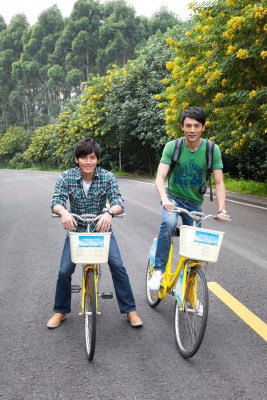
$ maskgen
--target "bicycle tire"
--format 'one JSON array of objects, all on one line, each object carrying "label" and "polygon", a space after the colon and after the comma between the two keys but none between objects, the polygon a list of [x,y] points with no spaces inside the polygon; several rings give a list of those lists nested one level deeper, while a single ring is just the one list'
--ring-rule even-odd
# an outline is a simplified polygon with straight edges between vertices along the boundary
[{"label": "bicycle tire", "polygon": [[[186,293],[183,307],[179,307],[178,301],[175,302],[174,322],[176,343],[179,351],[183,358],[189,358],[195,355],[199,348],[203,340],[206,328],[208,316],[208,303],[209,299],[207,283],[205,275],[202,269],[198,267],[192,267],[189,273],[189,277],[187,281]],[[194,307],[191,305],[188,298],[190,297],[189,291],[195,299],[196,300],[191,299],[191,303],[195,303]],[[202,316],[198,314],[200,313],[199,302],[202,304],[203,310]]]},{"label": "bicycle tire", "polygon": [[146,274],[146,295],[148,304],[153,308],[157,306],[160,302],[161,300],[158,296],[158,291],[152,290],[149,289],[147,284],[152,275],[152,273],[154,269],[153,266],[151,269],[150,264],[150,259],[148,259],[147,269]]},{"label": "bicycle tire", "polygon": [[89,269],[86,274],[85,287],[84,317],[85,339],[85,344],[88,361],[92,361],[95,352],[96,338],[96,292],[94,275],[94,271],[91,269]]}]

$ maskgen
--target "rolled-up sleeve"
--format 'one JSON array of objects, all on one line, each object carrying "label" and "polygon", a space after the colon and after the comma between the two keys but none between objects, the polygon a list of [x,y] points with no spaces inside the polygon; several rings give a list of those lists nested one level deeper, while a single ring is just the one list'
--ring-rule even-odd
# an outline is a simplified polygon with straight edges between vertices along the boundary
[{"label": "rolled-up sleeve", "polygon": [[56,183],[53,196],[51,201],[50,204],[51,210],[57,204],[59,204],[66,208],[66,204],[68,199],[68,189],[67,180],[65,174],[63,174],[65,173],[61,174]]},{"label": "rolled-up sleeve", "polygon": [[124,211],[124,200],[120,192],[117,180],[113,174],[110,174],[110,178],[108,181],[107,196],[110,206],[114,206],[117,205],[121,206]]}]

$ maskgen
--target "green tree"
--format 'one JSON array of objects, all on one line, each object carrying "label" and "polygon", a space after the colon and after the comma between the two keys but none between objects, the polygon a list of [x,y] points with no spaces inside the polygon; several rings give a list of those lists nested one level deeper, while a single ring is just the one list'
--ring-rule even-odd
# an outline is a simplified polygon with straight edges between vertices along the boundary
[{"label": "green tree", "polygon": [[2,165],[8,166],[12,159],[18,155],[24,152],[29,144],[29,132],[25,131],[22,127],[16,126],[12,126],[8,128],[5,134],[0,137],[0,161]]},{"label": "green tree", "polygon": [[[207,134],[220,145],[223,152],[226,170],[237,176],[260,180],[266,179],[267,173],[266,153],[267,148],[266,131],[264,132],[266,109],[266,45],[266,15],[267,11],[262,0],[256,2],[247,0],[217,0],[202,6],[191,3],[194,13],[183,36],[171,36],[167,41],[170,46],[176,50],[176,57],[166,64],[171,73],[167,90],[160,100],[165,109],[167,128],[167,132],[174,136],[180,135],[180,114],[182,110],[190,105],[199,105],[205,108],[208,115],[207,128]],[[262,149],[256,155],[251,149]],[[247,168],[248,163],[251,167]]]},{"label": "green tree", "polygon": [[178,16],[173,13],[173,12],[169,11],[167,7],[163,6],[164,7],[161,7],[159,11],[153,14],[149,21],[150,25],[150,35],[151,35],[155,34],[158,30],[162,33],[164,33],[169,29],[181,24],[182,23]]}]

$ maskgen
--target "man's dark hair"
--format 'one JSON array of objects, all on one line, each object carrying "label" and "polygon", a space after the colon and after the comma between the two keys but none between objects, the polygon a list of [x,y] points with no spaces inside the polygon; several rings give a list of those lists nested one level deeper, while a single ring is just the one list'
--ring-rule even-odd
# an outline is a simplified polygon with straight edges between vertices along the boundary
[{"label": "man's dark hair", "polygon": [[95,153],[98,161],[100,159],[101,151],[100,147],[97,142],[94,141],[94,139],[82,139],[78,141],[75,147],[75,157],[78,159],[80,157],[86,156],[90,154]]},{"label": "man's dark hair", "polygon": [[196,120],[202,124],[203,125],[205,125],[206,120],[206,116],[204,111],[202,108],[193,106],[195,107],[190,107],[186,109],[182,112],[181,119],[181,124],[183,125],[185,118],[191,118]]}]

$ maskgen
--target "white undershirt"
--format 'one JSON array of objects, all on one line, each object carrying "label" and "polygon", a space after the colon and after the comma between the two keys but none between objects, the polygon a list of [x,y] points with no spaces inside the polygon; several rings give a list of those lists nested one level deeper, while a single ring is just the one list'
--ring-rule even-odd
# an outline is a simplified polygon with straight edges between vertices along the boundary
[{"label": "white undershirt", "polygon": [[83,179],[83,189],[86,196],[87,196],[89,190],[91,185],[91,181],[90,183],[86,183]]}]

